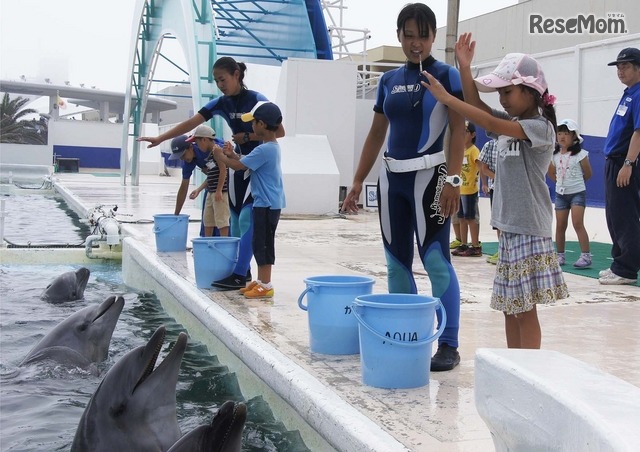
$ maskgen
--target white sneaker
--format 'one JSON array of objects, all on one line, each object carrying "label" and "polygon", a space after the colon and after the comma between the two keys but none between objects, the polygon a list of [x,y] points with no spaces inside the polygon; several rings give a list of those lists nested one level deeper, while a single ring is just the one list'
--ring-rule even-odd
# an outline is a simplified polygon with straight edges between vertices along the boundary
[{"label": "white sneaker", "polygon": [[622,277],[613,273],[604,277],[599,278],[599,283],[605,285],[632,285],[637,283],[637,279],[631,279]]},{"label": "white sneaker", "polygon": [[599,273],[599,277],[601,278],[606,277],[612,274],[614,274],[613,273],[610,268],[606,268],[608,269],[602,270]]},{"label": "white sneaker", "polygon": [[565,253],[564,252],[562,253],[557,253],[558,263],[561,266],[565,265],[566,261]]}]

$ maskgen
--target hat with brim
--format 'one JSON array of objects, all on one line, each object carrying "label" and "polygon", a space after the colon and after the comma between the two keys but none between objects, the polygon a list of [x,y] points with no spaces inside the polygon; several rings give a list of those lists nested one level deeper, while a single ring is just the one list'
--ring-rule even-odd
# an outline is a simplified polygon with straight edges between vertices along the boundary
[{"label": "hat with brim", "polygon": [[208,126],[203,124],[197,127],[194,132],[193,135],[186,139],[187,142],[194,142],[196,138],[207,138],[214,139],[216,136],[215,130]]},{"label": "hat with brim", "polygon": [[528,55],[521,53],[508,53],[502,60],[496,68],[491,73],[474,78],[478,91],[483,92],[491,92],[503,87],[518,85],[528,86],[536,90],[542,95],[547,91],[547,83],[541,67],[535,59]]},{"label": "hat with brim", "polygon": [[563,119],[562,121],[558,122],[558,129],[562,126],[564,126],[570,131],[575,133],[576,137],[581,144],[584,140],[583,138],[580,134],[578,125],[574,120],[570,119]]},{"label": "hat with brim", "polygon": [[243,122],[251,122],[254,120],[261,120],[269,126],[275,127],[280,125],[282,121],[282,114],[278,106],[272,102],[264,101],[259,101],[250,112],[243,114],[241,118]]},{"label": "hat with brim", "polygon": [[640,65],[640,50],[636,48],[626,48],[621,50],[617,57],[616,61],[608,63],[608,66],[614,66],[621,63],[627,62],[631,62],[635,64]]},{"label": "hat with brim", "polygon": [[182,135],[175,138],[171,142],[171,146],[172,154],[173,155],[169,156],[168,160],[175,160],[180,159],[191,145],[191,143],[187,141],[187,135]]}]

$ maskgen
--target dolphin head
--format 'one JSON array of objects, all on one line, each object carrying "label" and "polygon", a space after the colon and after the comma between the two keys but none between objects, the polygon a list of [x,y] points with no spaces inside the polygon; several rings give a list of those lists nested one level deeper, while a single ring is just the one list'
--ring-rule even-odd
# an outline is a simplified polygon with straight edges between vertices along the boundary
[{"label": "dolphin head", "polygon": [[200,426],[185,435],[170,448],[168,452],[241,452],[242,448],[242,435],[247,415],[247,408],[245,404],[241,402],[226,401],[219,409],[209,425]]},{"label": "dolphin head", "polygon": [[84,267],[82,267],[75,271],[66,272],[58,276],[46,287],[40,297],[41,299],[55,303],[83,299],[84,293],[90,274],[90,270]]},{"label": "dolphin head", "polygon": [[79,310],[61,322],[42,338],[23,360],[22,365],[45,359],[52,359],[59,362],[86,368],[91,364],[103,361],[107,358],[112,335],[124,305],[124,298],[120,296],[111,296],[100,304],[91,305]]},{"label": "dolphin head", "polygon": [[181,436],[176,413],[176,386],[182,358],[186,348],[187,338],[186,333],[181,333],[173,347],[162,362],[154,369],[165,338],[165,327],[161,326],[156,331],[146,345],[138,347],[126,354],[115,363],[107,373],[86,407],[78,426],[71,451],[91,450],[96,451],[130,450],[143,451],[168,450]]}]

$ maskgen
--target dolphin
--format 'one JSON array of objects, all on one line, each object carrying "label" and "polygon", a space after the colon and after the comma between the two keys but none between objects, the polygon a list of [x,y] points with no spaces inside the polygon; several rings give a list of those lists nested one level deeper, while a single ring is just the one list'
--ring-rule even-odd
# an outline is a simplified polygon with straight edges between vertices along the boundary
[{"label": "dolphin", "polygon": [[79,270],[66,272],[57,277],[45,288],[40,297],[41,299],[55,303],[78,300],[83,298],[85,289],[90,275],[90,270],[82,266]]},{"label": "dolphin", "polygon": [[124,298],[120,296],[111,296],[101,303],[88,306],[74,313],[57,325],[41,339],[27,355],[21,363],[23,365],[47,359],[51,359],[60,363],[79,367],[97,372],[93,363],[102,362],[108,357],[108,351],[113,332],[124,305]]},{"label": "dolphin", "polygon": [[154,369],[155,364],[164,341],[166,331],[164,326],[160,326],[154,333],[146,345],[138,347],[130,351],[117,361],[109,370],[87,404],[79,423],[71,448],[71,452],[88,451],[96,452],[109,451],[164,452],[177,442],[181,435],[176,412],[176,387],[180,366],[187,342],[187,334],[181,332],[174,346],[161,363]]},{"label": "dolphin", "polygon": [[241,402],[226,401],[219,409],[212,419],[210,425],[203,425],[198,427],[186,434],[167,451],[169,452],[241,452],[242,448],[242,435],[247,415],[247,408],[245,404]]}]

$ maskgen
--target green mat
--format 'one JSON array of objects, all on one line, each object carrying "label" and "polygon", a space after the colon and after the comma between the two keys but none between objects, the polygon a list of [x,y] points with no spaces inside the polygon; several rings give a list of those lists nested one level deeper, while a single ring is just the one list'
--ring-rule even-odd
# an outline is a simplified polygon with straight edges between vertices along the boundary
[{"label": "green mat", "polygon": [[[566,256],[566,264],[562,266],[563,271],[569,273],[592,278],[599,279],[599,271],[609,268],[612,262],[611,254],[611,244],[596,242],[590,242],[592,257],[592,264],[591,268],[585,269],[580,269],[573,267],[573,263],[580,257],[580,250],[579,243],[575,241],[567,241],[565,250]],[[483,253],[489,255],[495,254],[498,250],[498,242],[483,242],[482,247]]]}]

